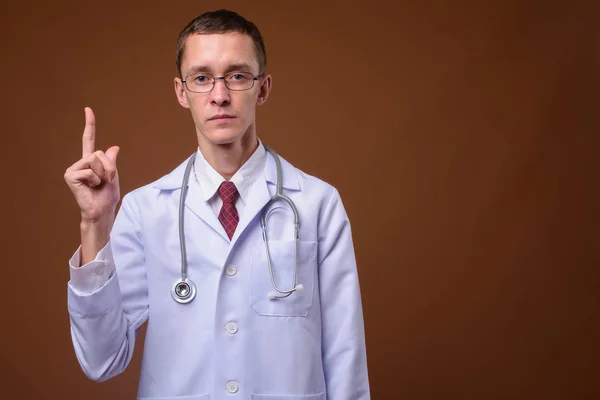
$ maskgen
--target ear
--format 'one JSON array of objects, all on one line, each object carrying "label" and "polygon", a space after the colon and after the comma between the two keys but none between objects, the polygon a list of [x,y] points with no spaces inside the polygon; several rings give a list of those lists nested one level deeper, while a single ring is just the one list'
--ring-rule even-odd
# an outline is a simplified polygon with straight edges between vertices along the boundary
[{"label": "ear", "polygon": [[174,80],[174,87],[177,98],[180,105],[185,108],[190,108],[189,106],[187,97],[183,82],[181,80],[179,77],[175,77]]},{"label": "ear", "polygon": [[257,99],[257,104],[260,105],[264,104],[267,100],[269,96],[271,90],[272,84],[272,76],[269,74],[265,74],[265,75],[261,80],[261,84]]}]

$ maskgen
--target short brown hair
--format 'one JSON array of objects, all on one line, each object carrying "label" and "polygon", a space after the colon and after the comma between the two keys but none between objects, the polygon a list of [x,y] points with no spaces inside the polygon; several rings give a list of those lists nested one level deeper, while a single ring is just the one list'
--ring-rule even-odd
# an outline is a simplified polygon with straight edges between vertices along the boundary
[{"label": "short brown hair", "polygon": [[176,63],[177,69],[181,76],[181,63],[184,53],[185,42],[188,36],[195,34],[219,34],[236,32],[250,36],[254,43],[259,65],[259,74],[265,73],[267,60],[265,47],[261,33],[255,24],[247,20],[235,12],[223,9],[204,13],[191,21],[180,33],[177,46]]}]

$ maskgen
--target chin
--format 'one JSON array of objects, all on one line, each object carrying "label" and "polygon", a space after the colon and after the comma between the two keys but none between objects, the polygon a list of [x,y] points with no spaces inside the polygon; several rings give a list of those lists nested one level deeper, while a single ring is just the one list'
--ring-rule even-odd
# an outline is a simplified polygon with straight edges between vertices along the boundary
[{"label": "chin", "polygon": [[243,133],[236,129],[232,129],[215,129],[208,132],[204,132],[203,135],[208,141],[215,145],[222,145],[231,143],[235,142],[239,140],[243,137]]}]

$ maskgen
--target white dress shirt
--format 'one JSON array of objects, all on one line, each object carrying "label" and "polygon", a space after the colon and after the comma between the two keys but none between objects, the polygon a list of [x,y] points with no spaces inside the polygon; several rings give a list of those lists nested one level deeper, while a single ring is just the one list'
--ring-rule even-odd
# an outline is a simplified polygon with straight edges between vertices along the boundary
[{"label": "white dress shirt", "polygon": [[[231,178],[230,181],[234,183],[239,193],[235,206],[241,219],[248,197],[252,185],[264,170],[266,158],[266,150],[259,139],[258,147],[248,160],[239,168]],[[218,193],[218,189],[222,182],[226,181],[205,159],[199,148],[194,165],[194,173],[196,182],[199,184],[203,199],[209,203],[215,214],[218,216],[222,205],[222,200]]]},{"label": "white dress shirt", "polygon": [[[111,258],[110,240],[98,253],[95,259],[80,267],[81,253],[81,245],[69,260],[71,281],[69,285],[79,294],[91,293],[97,290],[105,284],[114,272],[114,266],[104,261]],[[241,219],[244,208],[247,203],[250,190],[253,184],[264,170],[267,154],[261,142],[258,138],[258,147],[247,161],[236,172],[229,181],[234,183],[240,195],[236,201],[236,208]],[[209,203],[217,218],[222,205],[222,200],[217,191],[222,182],[226,180],[208,163],[198,147],[194,167],[194,173],[195,179],[190,179],[189,185],[198,184],[203,200]]]}]

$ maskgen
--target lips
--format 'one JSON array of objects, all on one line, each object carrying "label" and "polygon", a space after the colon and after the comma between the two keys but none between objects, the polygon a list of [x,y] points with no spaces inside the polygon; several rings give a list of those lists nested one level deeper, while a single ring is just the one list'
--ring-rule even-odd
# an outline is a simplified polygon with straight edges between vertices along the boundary
[{"label": "lips", "polygon": [[218,120],[227,120],[235,118],[235,117],[230,115],[224,114],[219,114],[221,115],[216,115],[210,118],[209,117],[209,121]]}]

